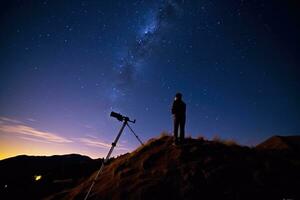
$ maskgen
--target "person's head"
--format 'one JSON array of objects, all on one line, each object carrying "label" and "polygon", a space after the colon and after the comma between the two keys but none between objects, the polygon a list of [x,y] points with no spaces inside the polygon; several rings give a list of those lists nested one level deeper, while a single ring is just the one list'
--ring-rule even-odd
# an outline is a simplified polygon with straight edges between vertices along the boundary
[{"label": "person's head", "polygon": [[181,100],[182,98],[182,94],[178,92],[177,94],[176,92],[175,99],[176,100]]}]

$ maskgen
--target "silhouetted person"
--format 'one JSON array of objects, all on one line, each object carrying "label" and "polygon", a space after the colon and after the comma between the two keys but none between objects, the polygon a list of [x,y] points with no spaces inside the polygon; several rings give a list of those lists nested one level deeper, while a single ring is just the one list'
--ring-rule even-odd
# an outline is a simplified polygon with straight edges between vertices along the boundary
[{"label": "silhouetted person", "polygon": [[[172,107],[172,113],[174,117],[174,132],[175,144],[182,143],[184,142],[185,132],[186,111],[186,105],[182,100],[182,95],[181,93],[177,93],[175,96],[175,98]],[[180,136],[178,141],[178,130],[180,127]]]}]

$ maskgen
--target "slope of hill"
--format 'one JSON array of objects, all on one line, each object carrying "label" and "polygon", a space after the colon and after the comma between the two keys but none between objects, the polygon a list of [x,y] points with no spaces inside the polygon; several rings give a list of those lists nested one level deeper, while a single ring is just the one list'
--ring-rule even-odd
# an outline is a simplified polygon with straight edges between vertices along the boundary
[{"label": "slope of hill", "polygon": [[[148,141],[146,145],[137,149],[133,152],[119,157],[106,166],[103,172],[99,177],[89,197],[90,200],[103,199],[296,199],[299,197],[300,173],[300,160],[298,156],[292,159],[276,153],[269,153],[252,148],[235,145],[230,145],[215,141],[208,141],[201,139],[187,139],[186,144],[181,146],[174,146],[172,143],[172,137],[166,136]],[[84,199],[92,180],[95,176],[96,172],[75,187],[53,195],[46,199]]]},{"label": "slope of hill", "polygon": [[300,136],[273,136],[255,147],[259,149],[278,150],[285,150],[296,151],[300,150]]},{"label": "slope of hill", "polygon": [[81,178],[89,176],[98,167],[102,160],[94,160],[88,157],[74,154],[69,155],[55,156],[45,157],[47,156],[27,156],[23,155],[5,159],[0,161],[0,199],[40,199],[46,196],[60,191],[78,184]]}]

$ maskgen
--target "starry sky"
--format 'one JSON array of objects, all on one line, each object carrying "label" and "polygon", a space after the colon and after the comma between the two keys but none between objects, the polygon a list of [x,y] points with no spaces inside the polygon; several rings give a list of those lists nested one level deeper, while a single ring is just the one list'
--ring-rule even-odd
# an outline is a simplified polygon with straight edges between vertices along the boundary
[{"label": "starry sky", "polygon": [[[35,1],[7,0],[0,3],[0,144],[0,159],[21,154],[36,155],[47,155],[73,153],[85,154],[94,158],[105,156],[121,125],[119,121],[109,116],[111,111],[119,112],[137,120],[132,126],[141,139],[145,141],[163,132],[172,133],[172,119],[170,108],[176,92],[181,92],[187,105],[187,114],[186,135],[194,137],[204,136],[209,139],[217,136],[226,139],[232,139],[243,145],[254,145],[275,134],[286,135],[300,134],[300,71],[299,66],[300,38],[299,5],[295,1],[239,0],[169,0],[141,1],[122,0],[106,1]],[[135,137],[126,129],[114,153],[115,156],[133,150],[140,145]]]}]

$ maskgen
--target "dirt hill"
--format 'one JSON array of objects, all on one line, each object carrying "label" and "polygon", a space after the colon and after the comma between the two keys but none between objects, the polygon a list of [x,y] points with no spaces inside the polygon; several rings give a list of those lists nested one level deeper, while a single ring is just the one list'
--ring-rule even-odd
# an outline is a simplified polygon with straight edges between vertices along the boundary
[{"label": "dirt hill", "polygon": [[282,150],[299,151],[300,149],[300,136],[273,136],[257,146],[256,148],[261,149],[278,150]]},{"label": "dirt hill", "polygon": [[[288,157],[284,156],[279,152],[267,152],[259,150],[255,148],[244,147],[230,143],[215,141],[208,141],[201,139],[187,139],[186,144],[179,146],[173,146],[172,136],[163,136],[162,137],[148,141],[145,146],[139,148],[133,152],[119,157],[106,166],[103,172],[99,177],[90,195],[89,199],[93,200],[100,199],[296,199],[299,197],[300,173],[300,161],[299,157]],[[95,176],[96,172],[77,186],[73,188],[48,197],[47,199],[84,199],[92,180]]]}]

